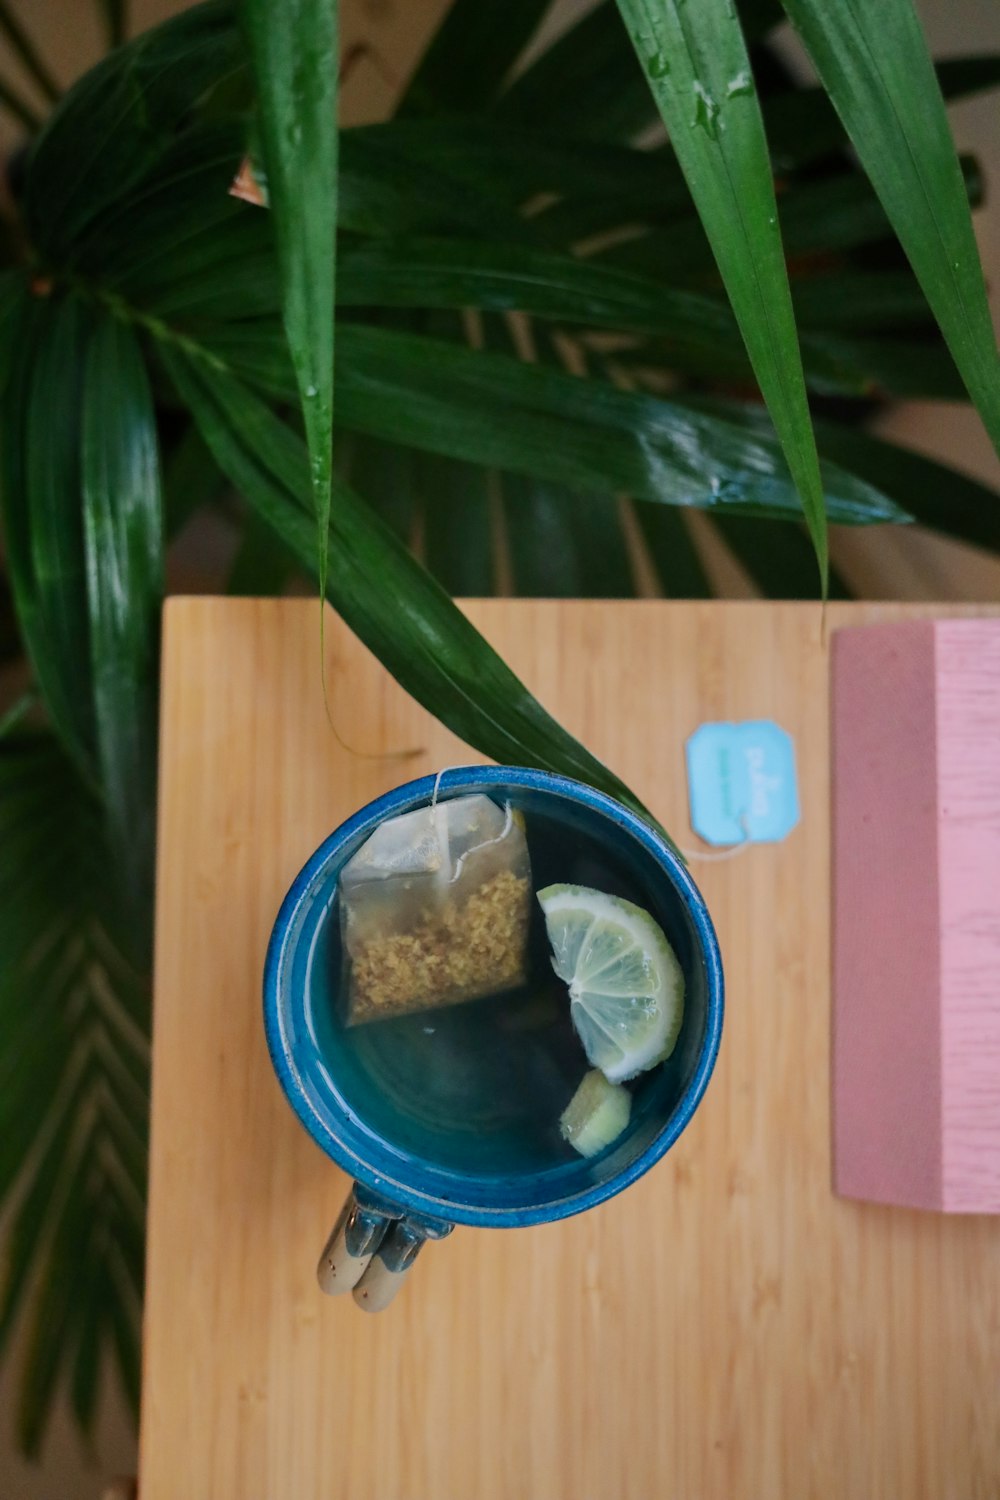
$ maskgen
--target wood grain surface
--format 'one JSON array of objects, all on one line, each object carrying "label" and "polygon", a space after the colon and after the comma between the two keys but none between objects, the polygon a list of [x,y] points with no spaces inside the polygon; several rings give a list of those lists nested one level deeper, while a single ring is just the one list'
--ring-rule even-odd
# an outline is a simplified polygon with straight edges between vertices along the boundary
[{"label": "wood grain surface", "polygon": [[[150,1222],[142,1427],[141,1500],[762,1500],[987,1500],[1000,1490],[1000,1219],[939,1216],[836,1199],[829,1189],[829,908],[828,661],[815,605],[491,601],[468,606],[475,621],[562,720],[629,781],[688,846],[682,741],[704,719],[773,717],[796,738],[803,819],[786,842],[694,868],[719,928],[729,983],[720,1065],[697,1117],[674,1151],[626,1195],[573,1221],[521,1231],[459,1231],[423,1256],[397,1305],[375,1319],[317,1293],[313,1268],[345,1183],[298,1125],[271,1075],[260,1023],[260,975],[269,929],[288,884],[312,849],[345,815],[398,781],[473,757],[407,697],[332,616],[326,632],[333,716],[353,755],[329,731],[321,703],[315,602],[176,599],[167,606],[165,630]],[[827,625],[928,615],[929,606],[831,606]]]}]

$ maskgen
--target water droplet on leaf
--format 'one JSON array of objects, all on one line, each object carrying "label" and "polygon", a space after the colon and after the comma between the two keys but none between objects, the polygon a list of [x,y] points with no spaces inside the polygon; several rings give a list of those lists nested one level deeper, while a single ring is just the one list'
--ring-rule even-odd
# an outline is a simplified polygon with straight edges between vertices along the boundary
[{"label": "water droplet on leaf", "polygon": [[737,505],[746,499],[746,486],[737,479],[728,477],[711,476],[710,486],[713,505]]},{"label": "water droplet on leaf", "polygon": [[646,66],[649,77],[653,79],[661,79],[667,77],[670,73],[670,62],[661,51],[657,51],[646,58]]},{"label": "water droplet on leaf", "polygon": [[749,95],[753,93],[753,80],[748,70],[743,70],[730,80],[727,85],[726,94],[727,99]]},{"label": "water droplet on leaf", "polygon": [[711,94],[699,80],[695,80],[692,86],[695,97],[695,113],[691,126],[701,128],[713,140],[717,139],[719,107]]}]

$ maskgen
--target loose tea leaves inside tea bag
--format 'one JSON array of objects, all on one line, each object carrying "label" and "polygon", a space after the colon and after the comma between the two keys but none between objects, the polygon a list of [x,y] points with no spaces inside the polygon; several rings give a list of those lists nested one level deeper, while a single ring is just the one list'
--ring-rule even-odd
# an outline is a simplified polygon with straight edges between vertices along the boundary
[{"label": "loose tea leaves inside tea bag", "polygon": [[526,979],[526,949],[531,907],[530,861],[522,822],[508,803],[501,807],[483,795],[470,795],[422,808],[383,822],[344,867],[340,879],[340,912],[344,951],[348,961],[347,1021],[349,1025],[457,1003],[513,989]]}]

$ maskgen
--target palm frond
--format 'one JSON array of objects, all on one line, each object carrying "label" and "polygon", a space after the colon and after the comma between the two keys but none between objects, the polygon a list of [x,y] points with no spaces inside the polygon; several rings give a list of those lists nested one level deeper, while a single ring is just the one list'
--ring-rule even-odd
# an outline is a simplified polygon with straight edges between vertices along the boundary
[{"label": "palm frond", "polygon": [[782,0],[802,38],[913,267],[995,447],[1000,451],[1000,364],[986,294],[984,278],[958,162],[940,90],[920,24],[910,0],[883,0],[877,12],[848,0]]},{"label": "palm frond", "polygon": [[17,1428],[25,1451],[37,1454],[56,1396],[71,1387],[79,1415],[93,1416],[98,1368],[108,1354],[131,1385],[139,1339],[148,1103],[148,979],[136,966],[122,923],[100,805],[81,784],[69,761],[50,739],[9,732],[0,742],[0,1206],[8,1222],[0,1284],[0,1355],[21,1328],[24,1345]]},{"label": "palm frond", "polygon": [[284,327],[295,371],[310,456],[310,469],[317,522],[320,594],[325,593],[332,476],[334,361],[334,298],[338,181],[338,134],[336,121],[338,70],[337,0],[292,0],[279,7],[267,0],[245,0],[243,8],[257,94],[257,122],[274,221],[283,292]]},{"label": "palm frond", "polygon": [[[347,622],[418,700],[432,703],[456,733],[502,763],[557,768],[607,790],[649,816],[624,784],[552,720],[432,579],[362,501],[342,482],[334,481],[338,500],[331,513],[332,540],[328,594]],[[309,567],[311,556],[303,529],[307,520],[308,468],[306,452],[299,438],[246,387],[181,350],[165,348],[164,359],[219,464],[286,545]]]},{"label": "palm frond", "polygon": [[[998,373],[968,216],[982,194],[977,162],[955,156],[940,100],[1000,82],[998,58],[958,58],[932,69],[907,0],[865,10],[852,0],[783,0],[814,56],[824,87],[797,88],[769,42],[779,0],[602,1],[560,32],[546,0],[455,0],[390,122],[335,133],[335,12],[327,0],[244,0],[208,0],[120,47],[62,97],[24,154],[9,250],[18,267],[0,273],[0,459],[7,581],[0,590],[0,656],[27,653],[32,696],[0,719],[0,1207],[9,1226],[0,1276],[0,1352],[22,1333],[21,1440],[37,1451],[53,1401],[65,1392],[83,1429],[92,1424],[107,1356],[136,1399],[148,1081],[148,968],[157,640],[164,549],[198,512],[213,511],[238,532],[229,590],[275,591],[316,572],[327,598],[400,681],[459,735],[497,759],[557,768],[635,801],[619,780],[551,719],[457,609],[447,592],[625,595],[641,585],[695,598],[710,593],[701,539],[714,536],[764,595],[809,597],[818,588],[800,492],[821,554],[824,519],[856,525],[909,519],[1000,553],[999,497],[967,476],[871,436],[863,424],[888,395],[956,396],[966,384],[996,437]],[[271,210],[239,203],[228,190],[245,153],[265,158]],[[124,31],[123,0],[101,0],[112,40]],[[0,88],[0,102],[32,124],[34,107]],[[896,46],[882,46],[871,28],[886,23]]]}]

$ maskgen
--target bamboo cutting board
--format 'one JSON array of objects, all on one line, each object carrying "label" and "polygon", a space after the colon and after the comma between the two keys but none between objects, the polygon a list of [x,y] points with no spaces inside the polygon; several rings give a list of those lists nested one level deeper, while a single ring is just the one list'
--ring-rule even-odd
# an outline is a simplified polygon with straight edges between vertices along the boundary
[{"label": "bamboo cutting board", "polygon": [[[474,620],[553,711],[626,779],[688,846],[682,742],[703,720],[772,717],[795,736],[803,818],[786,842],[694,868],[719,928],[729,988],[720,1064],[696,1120],[670,1155],[622,1197],[573,1221],[519,1231],[463,1230],[424,1253],[397,1305],[374,1319],[317,1293],[313,1268],[346,1184],[296,1122],[269,1070],[260,1020],[260,977],[269,930],[286,887],[314,846],[349,813],[398,781],[474,758],[409,699],[332,615],[325,633],[333,716],[350,754],[327,727],[320,693],[315,602],[173,599],[165,614],[151,1185],[142,1430],[141,1500],[770,1500],[985,1500],[1000,1493],[1000,1219],[937,1216],[836,1200],[829,1190],[828,662],[816,605],[492,601],[468,606]],[[836,605],[827,624],[977,611],[948,608]]]}]

